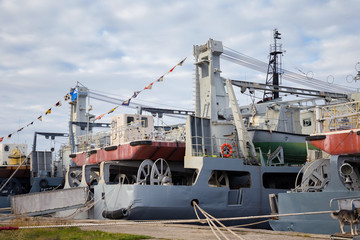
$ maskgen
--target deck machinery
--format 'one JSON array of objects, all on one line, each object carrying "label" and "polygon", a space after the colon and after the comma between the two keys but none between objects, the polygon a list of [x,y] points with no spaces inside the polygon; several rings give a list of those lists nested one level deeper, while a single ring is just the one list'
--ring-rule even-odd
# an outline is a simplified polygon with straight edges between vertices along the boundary
[{"label": "deck machinery", "polygon": [[[131,219],[179,219],[196,217],[192,206],[194,201],[215,217],[234,217],[266,214],[270,213],[268,194],[284,192],[294,187],[297,174],[306,159],[305,132],[313,131],[313,114],[302,107],[302,103],[309,102],[309,99],[300,101],[283,101],[276,99],[247,106],[239,106],[232,85],[239,86],[242,91],[269,88],[259,84],[242,82],[221,77],[220,57],[224,52],[222,42],[209,39],[206,44],[194,46],[193,52],[195,59],[195,113],[187,117],[186,123],[164,128],[154,126],[152,115],[124,114],[112,117],[109,132],[88,133],[82,136],[74,135],[71,157],[77,166],[71,167],[67,170],[65,188],[76,188],[80,187],[89,189],[89,205],[80,217],[90,218]],[[286,88],[276,86],[273,90],[279,92],[283,91],[304,92],[308,95],[316,95],[322,97],[346,98],[346,95]],[[79,99],[73,103],[73,109],[87,109]],[[58,216],[70,215],[68,211],[64,213],[57,211]],[[86,128],[82,129],[79,122],[80,131],[86,132]],[[88,116],[87,127],[91,126]],[[85,92],[85,88],[77,92]]]}]

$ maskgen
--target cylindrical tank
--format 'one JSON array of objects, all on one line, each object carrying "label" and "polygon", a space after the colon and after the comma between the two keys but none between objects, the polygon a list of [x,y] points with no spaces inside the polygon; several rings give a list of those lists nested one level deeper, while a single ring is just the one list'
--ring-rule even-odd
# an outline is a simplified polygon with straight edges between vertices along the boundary
[{"label": "cylindrical tank", "polygon": [[9,165],[20,165],[20,164],[26,157],[26,156],[21,154],[21,152],[17,149],[13,149],[11,153],[8,158],[9,158]]}]

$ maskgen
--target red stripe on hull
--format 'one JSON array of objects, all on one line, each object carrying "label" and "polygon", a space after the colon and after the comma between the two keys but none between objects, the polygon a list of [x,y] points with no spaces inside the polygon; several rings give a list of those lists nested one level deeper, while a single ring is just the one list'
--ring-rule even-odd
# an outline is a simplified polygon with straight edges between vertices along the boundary
[{"label": "red stripe on hull", "polygon": [[[141,160],[148,159],[155,160],[159,158],[163,158],[170,161],[183,161],[185,154],[185,143],[177,142],[152,142],[152,145],[144,145],[130,146],[130,144],[119,145],[115,150],[106,151],[105,149],[98,149],[96,153],[91,154],[88,160],[88,164],[96,164],[105,161],[132,160]],[[86,160],[86,152],[76,153],[76,156],[72,158],[76,165],[81,166],[85,164]]]},{"label": "red stripe on hull", "polygon": [[311,144],[316,147],[332,155],[353,154],[360,153],[360,135],[357,135],[358,129],[355,130],[351,130],[334,132],[325,133],[321,134],[326,136],[326,138],[325,139],[317,140],[311,140]]}]

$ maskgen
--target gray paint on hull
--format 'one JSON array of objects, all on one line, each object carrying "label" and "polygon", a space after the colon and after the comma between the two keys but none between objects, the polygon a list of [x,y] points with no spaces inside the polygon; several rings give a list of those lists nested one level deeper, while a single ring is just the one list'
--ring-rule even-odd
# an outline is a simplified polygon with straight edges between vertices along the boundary
[{"label": "gray paint on hull", "polygon": [[[102,218],[102,211],[107,210],[115,210],[131,206],[128,219],[137,220],[166,219],[194,219],[196,216],[190,202],[195,199],[199,201],[199,206],[215,216],[216,217],[235,217],[257,215],[270,214],[270,208],[268,198],[268,194],[273,193],[285,192],[285,190],[277,189],[264,189],[262,182],[262,176],[264,172],[283,173],[297,173],[301,167],[268,167],[244,165],[242,159],[229,159],[204,157],[200,159],[202,167],[199,172],[197,180],[192,186],[164,185],[121,185],[99,184],[94,187],[94,200],[96,204],[94,208],[94,214],[95,218]],[[226,187],[213,187],[208,185],[208,180],[212,170],[237,171],[248,171],[251,175],[251,187],[235,190],[231,190]],[[229,192],[238,190],[242,200],[241,204],[229,205]],[[252,222],[259,221],[257,219]],[[104,199],[101,197],[105,195]]]},{"label": "gray paint on hull", "polygon": [[[325,189],[320,192],[296,192],[282,193],[278,194],[278,206],[279,214],[290,213],[312,212],[323,211],[338,210],[338,206],[337,201],[333,201],[331,208],[330,205],[330,200],[336,198],[357,198],[360,196],[359,191],[349,191],[342,182],[339,175],[339,167],[347,156],[334,156],[336,155],[330,157],[330,180]],[[279,217],[279,220],[271,220],[270,225],[274,231],[292,231],[309,233],[328,234],[333,234],[339,232],[341,232],[338,220],[332,218],[328,212],[327,214],[307,215],[299,216]],[[349,227],[345,225],[345,231],[350,231]]]},{"label": "gray paint on hull", "polygon": [[[334,201],[331,208],[329,204],[331,199],[341,197],[359,197],[358,192],[351,192],[306,192],[292,193],[278,194],[278,200],[279,214],[325,211],[336,210],[338,209],[337,202]],[[309,215],[297,216],[279,217],[279,220],[271,220],[270,223],[271,228],[276,231],[290,231],[321,234],[333,234],[337,232],[341,232],[338,220],[332,218],[328,212],[324,214]],[[345,227],[345,231],[350,231],[351,228]]]}]

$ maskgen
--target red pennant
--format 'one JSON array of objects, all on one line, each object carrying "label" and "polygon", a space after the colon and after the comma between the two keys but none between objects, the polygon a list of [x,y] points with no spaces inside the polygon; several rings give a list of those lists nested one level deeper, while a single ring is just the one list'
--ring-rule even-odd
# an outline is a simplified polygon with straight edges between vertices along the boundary
[{"label": "red pennant", "polygon": [[106,113],[102,114],[95,118],[95,120],[98,120],[102,118],[105,114]]},{"label": "red pennant", "polygon": [[155,83],[153,82],[151,83],[147,86],[143,89],[152,89],[152,85]]},{"label": "red pennant", "polygon": [[169,73],[173,71],[174,70],[176,66],[174,66],[169,72]]}]

